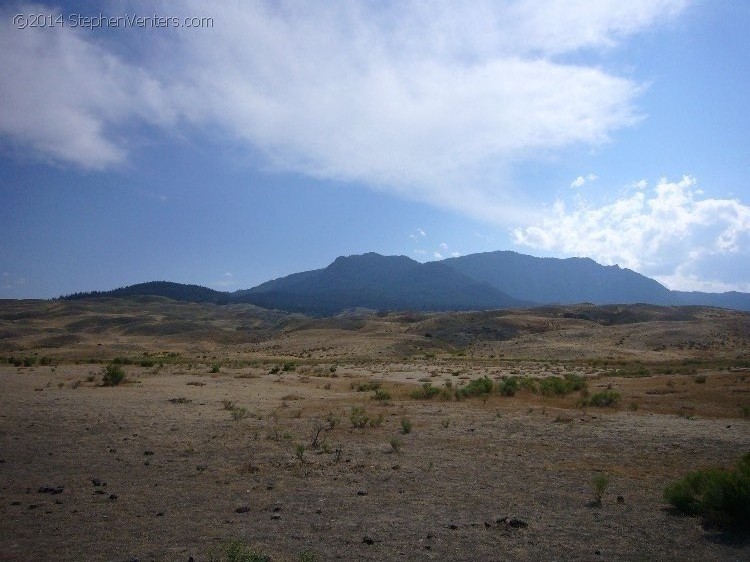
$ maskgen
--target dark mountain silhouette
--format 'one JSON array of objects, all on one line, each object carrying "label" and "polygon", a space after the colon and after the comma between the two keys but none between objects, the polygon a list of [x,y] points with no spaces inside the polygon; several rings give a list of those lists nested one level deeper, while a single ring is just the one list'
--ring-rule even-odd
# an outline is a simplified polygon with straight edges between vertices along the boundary
[{"label": "dark mountain silhouette", "polygon": [[436,311],[457,310],[484,310],[530,306],[537,304],[573,304],[586,302],[601,305],[607,304],[704,305],[750,311],[750,293],[712,293],[671,291],[654,280],[620,266],[603,266],[587,258],[539,258],[508,251],[498,251],[447,259],[439,262],[420,263],[404,256],[384,256],[373,253],[338,258],[326,268],[294,274],[267,282],[250,289],[227,293],[199,286],[160,281],[139,284],[104,292],[78,293],[61,298],[71,300],[90,298],[155,295],[181,301],[222,304],[233,303],[249,303],[266,308],[318,316],[333,315],[351,309]]},{"label": "dark mountain silhouette", "polygon": [[637,303],[647,303],[665,305],[678,304],[678,299],[670,290],[657,282],[633,271],[616,266],[603,266],[588,258],[539,258],[510,251],[497,251],[447,259],[442,262],[457,271],[478,281],[485,282],[517,299],[545,304],[550,303],[565,304],[587,302],[598,304],[616,303],[620,304]]},{"label": "dark mountain silhouette", "polygon": [[139,296],[162,296],[178,301],[223,304],[228,302],[231,298],[229,293],[218,291],[201,286],[162,281],[154,281],[129,286],[107,291],[96,291],[84,293],[77,293],[61,297],[62,300],[76,300],[92,298],[97,298]]},{"label": "dark mountain silhouette", "polygon": [[680,304],[687,305],[703,305],[750,311],[750,294],[734,291],[722,293],[689,292],[673,291],[673,294]]},{"label": "dark mountain silhouette", "polygon": [[503,308],[521,306],[525,304],[486,284],[472,280],[440,262],[419,263],[405,256],[384,256],[374,253],[338,258],[326,268],[296,274],[264,283],[252,289],[235,293],[232,298],[238,302],[247,302],[264,307],[316,315],[329,315],[348,309],[360,307],[381,310],[407,310],[434,311]]}]

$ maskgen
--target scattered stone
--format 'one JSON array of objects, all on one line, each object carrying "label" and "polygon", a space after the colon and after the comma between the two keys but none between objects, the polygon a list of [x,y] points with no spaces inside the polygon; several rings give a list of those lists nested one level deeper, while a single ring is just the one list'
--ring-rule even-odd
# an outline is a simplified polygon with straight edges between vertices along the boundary
[{"label": "scattered stone", "polygon": [[144,456],[149,456],[154,455],[154,452],[150,450],[147,450],[143,452]]},{"label": "scattered stone", "polygon": [[155,515],[158,517],[160,517],[164,516],[164,512],[159,512]]},{"label": "scattered stone", "polygon": [[359,490],[357,493],[358,496],[364,496],[368,495],[368,492],[365,490]]},{"label": "scattered stone", "polygon": [[374,544],[375,540],[372,538],[368,536],[364,536],[362,540],[363,543],[369,545],[370,545]]},{"label": "scattered stone", "polygon": [[92,484],[96,487],[102,486],[102,482],[101,480],[97,478],[93,478],[92,480]]},{"label": "scattered stone", "polygon": [[520,519],[508,517],[507,516],[497,520],[496,522],[498,525],[503,524],[508,528],[519,529],[528,527],[528,523]]},{"label": "scattered stone", "polygon": [[64,489],[61,485],[57,487],[42,487],[38,488],[38,493],[44,493],[54,495],[60,494],[62,493]]},{"label": "scattered stone", "polygon": [[446,527],[452,530],[456,530],[458,529],[458,525],[454,524],[450,524]]},{"label": "scattered stone", "polygon": [[116,494],[111,494],[109,497],[110,500],[116,500],[118,499],[118,495]]},{"label": "scattered stone", "polygon": [[35,509],[39,507],[37,504],[30,504],[28,507],[28,509]]},{"label": "scattered stone", "polygon": [[241,507],[237,507],[235,510],[236,513],[246,513],[250,511],[250,507],[248,506],[239,506]]},{"label": "scattered stone", "polygon": [[94,494],[99,495],[104,495],[105,493],[105,491],[101,490],[96,490],[95,489]]},{"label": "scattered stone", "polygon": [[275,506],[274,506],[272,510],[275,513],[280,512],[282,510],[281,506],[277,506],[279,505]]},{"label": "scattered stone", "polygon": [[277,520],[281,519],[281,514],[275,513],[271,515],[271,519],[273,520]]},{"label": "scattered stone", "polygon": [[14,501],[10,503],[12,504],[10,505],[16,506],[21,505],[21,502],[19,501]]},{"label": "scattered stone", "polygon": [[617,495],[617,503],[624,503],[625,500],[623,496],[619,495],[618,497]]}]

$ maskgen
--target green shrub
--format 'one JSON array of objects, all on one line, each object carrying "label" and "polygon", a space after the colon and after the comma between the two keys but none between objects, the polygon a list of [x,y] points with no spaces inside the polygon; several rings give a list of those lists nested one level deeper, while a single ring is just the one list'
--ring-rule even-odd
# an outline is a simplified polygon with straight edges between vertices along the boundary
[{"label": "green shrub", "polygon": [[543,395],[554,395],[563,396],[568,392],[565,380],[560,377],[554,376],[539,380],[539,392]]},{"label": "green shrub", "polygon": [[500,395],[510,397],[514,396],[521,386],[517,377],[502,378],[497,384],[497,390]]},{"label": "green shrub", "polygon": [[407,434],[411,433],[412,429],[412,422],[407,417],[403,417],[401,420],[402,433]]},{"label": "green shrub", "polygon": [[664,498],[678,511],[684,514],[703,517],[708,523],[750,534],[750,451],[740,459],[734,470],[715,468],[699,470],[689,473],[683,478],[667,486],[664,491]]},{"label": "green shrub", "polygon": [[604,472],[599,472],[593,477],[591,482],[592,490],[594,494],[594,504],[601,505],[603,496],[605,491],[609,484],[609,478]]},{"label": "green shrub", "polygon": [[209,372],[212,373],[219,373],[221,368],[221,366],[219,363],[216,363],[212,364]]},{"label": "green shrub", "polygon": [[369,422],[369,418],[366,413],[364,407],[352,407],[350,415],[350,420],[352,427],[357,428],[364,428],[367,424]]},{"label": "green shrub", "polygon": [[373,398],[376,400],[381,401],[386,401],[391,399],[391,394],[385,390],[377,389],[376,388],[375,393]]},{"label": "green shrub", "polygon": [[285,362],[282,367],[282,371],[286,372],[290,372],[295,371],[296,367],[296,366],[295,362],[291,361],[287,362]]},{"label": "green shrub", "polygon": [[534,393],[538,392],[538,385],[537,380],[532,377],[528,376],[523,376],[519,381],[520,389],[527,390]]},{"label": "green shrub", "polygon": [[487,396],[492,392],[493,386],[492,380],[485,376],[481,378],[472,380],[463,388],[459,389],[459,393],[464,397],[474,397]]},{"label": "green shrub", "polygon": [[591,395],[587,400],[587,405],[595,407],[602,407],[615,406],[619,401],[621,397],[619,393],[613,390],[604,390],[604,391]]},{"label": "green shrub", "polygon": [[381,381],[368,381],[363,383],[352,383],[350,387],[358,392],[377,391],[381,385]]},{"label": "green shrub", "polygon": [[271,562],[270,556],[250,548],[241,539],[233,539],[228,541],[223,545],[218,553],[214,552],[209,555],[209,561],[214,562]]},{"label": "green shrub", "polygon": [[375,428],[377,428],[381,426],[384,420],[384,416],[381,412],[380,414],[374,418],[370,418],[369,423],[370,427]]},{"label": "green shrub", "polygon": [[113,362],[108,365],[104,370],[102,376],[102,381],[104,386],[117,386],[123,381],[125,377],[125,373],[121,366]]},{"label": "green shrub", "polygon": [[694,378],[694,382],[697,384],[705,384],[707,379],[707,376],[705,375],[696,375]]},{"label": "green shrub", "polygon": [[411,398],[418,399],[427,400],[431,399],[440,393],[441,389],[432,385],[431,383],[424,383],[421,387],[411,392]]}]

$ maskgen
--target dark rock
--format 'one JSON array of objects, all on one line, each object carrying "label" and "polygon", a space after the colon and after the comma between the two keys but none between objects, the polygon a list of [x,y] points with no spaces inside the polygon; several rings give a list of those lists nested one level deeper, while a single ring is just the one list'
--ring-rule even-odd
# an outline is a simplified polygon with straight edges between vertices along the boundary
[{"label": "dark rock", "polygon": [[374,544],[375,540],[372,538],[368,536],[364,536],[362,540],[363,543],[369,545],[370,545]]},{"label": "dark rock", "polygon": [[508,517],[507,516],[497,520],[496,522],[498,525],[503,524],[508,528],[519,529],[528,527],[528,523],[520,519]]},{"label": "dark rock", "polygon": [[365,490],[359,490],[357,493],[358,496],[364,496],[368,495],[368,492]]},{"label": "dark rock", "polygon": [[93,478],[92,481],[92,483],[95,487],[102,486],[102,482],[101,480],[97,478]]},{"label": "dark rock", "polygon": [[38,488],[38,493],[44,493],[54,495],[60,494],[62,493],[64,489],[61,485],[57,487],[42,487]]},{"label": "dark rock", "polygon": [[236,514],[237,513],[246,513],[250,511],[250,507],[248,506],[241,506],[235,509]]},{"label": "dark rock", "polygon": [[101,490],[96,490],[95,489],[94,494],[99,495],[104,495],[105,493],[105,491]]},{"label": "dark rock", "polygon": [[118,495],[116,494],[111,494],[109,497],[110,500],[116,500],[118,499]]},{"label": "dark rock", "polygon": [[617,496],[617,503],[624,503],[625,500],[623,496],[619,495],[621,496]]},{"label": "dark rock", "polygon": [[150,450],[147,450],[143,452],[144,456],[149,456],[154,455],[154,452]]},{"label": "dark rock", "polygon": [[273,520],[277,520],[281,519],[281,514],[275,513],[271,515],[271,519]]}]

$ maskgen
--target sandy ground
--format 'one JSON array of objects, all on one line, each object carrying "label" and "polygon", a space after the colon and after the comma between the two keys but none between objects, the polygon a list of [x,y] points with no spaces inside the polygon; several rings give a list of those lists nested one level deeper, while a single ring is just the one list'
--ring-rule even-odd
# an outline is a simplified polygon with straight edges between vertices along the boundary
[{"label": "sandy ground", "polygon": [[[168,365],[161,369],[126,366],[128,383],[115,388],[100,387],[102,365],[64,363],[26,368],[0,363],[0,560],[208,560],[210,552],[235,537],[279,560],[750,560],[749,541],[702,527],[699,520],[673,515],[661,496],[665,485],[695,468],[732,465],[750,446],[750,420],[742,414],[750,402],[750,373],[742,370],[708,372],[706,383],[696,383],[693,374],[676,373],[639,378],[617,378],[586,367],[592,391],[610,386],[624,395],[619,408],[575,409],[575,397],[549,398],[529,394],[459,401],[413,400],[408,393],[425,379],[441,386],[447,378],[457,384],[480,375],[499,376],[507,368],[464,360],[454,363],[401,361],[340,364],[334,376],[324,366],[270,374],[267,366],[224,367],[212,374],[208,363]],[[373,400],[373,392],[357,392],[351,384],[376,379],[393,397],[386,401]],[[349,416],[353,406],[363,407],[371,419],[383,418],[378,427],[353,428]],[[601,471],[610,478],[601,505],[594,505],[591,479]],[[542,377],[557,366],[531,362],[514,367]],[[411,433],[402,433],[404,419],[412,423]]]}]

